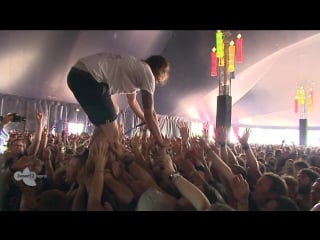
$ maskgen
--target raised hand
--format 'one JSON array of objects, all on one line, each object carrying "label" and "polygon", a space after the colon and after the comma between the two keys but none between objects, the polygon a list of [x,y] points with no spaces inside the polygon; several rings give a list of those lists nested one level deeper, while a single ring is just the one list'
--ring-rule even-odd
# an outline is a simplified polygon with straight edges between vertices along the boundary
[{"label": "raised hand", "polygon": [[241,137],[238,135],[236,136],[238,140],[241,145],[246,144],[248,143],[248,139],[249,139],[251,133],[251,129],[250,128],[246,128],[244,132],[243,133],[242,137]]},{"label": "raised hand", "polygon": [[43,132],[43,135],[47,137],[48,133],[48,128],[45,126],[43,129],[42,134]]},{"label": "raised hand", "polygon": [[44,116],[43,112],[38,112],[37,110],[36,115],[36,119],[38,124],[41,124],[44,117]]},{"label": "raised hand", "polygon": [[205,161],[204,156],[204,150],[202,144],[198,141],[193,144],[191,149],[192,149],[193,160],[195,165],[197,166]]},{"label": "raised hand", "polygon": [[[249,186],[247,182],[242,176],[243,175],[235,175],[229,182],[232,193],[238,204],[238,206],[244,203],[245,204],[247,204],[249,193]],[[248,210],[246,209],[238,209],[241,210]]]},{"label": "raised hand", "polygon": [[190,134],[189,128],[187,123],[182,121],[181,121],[177,123],[177,127],[178,127],[180,132],[182,143],[186,143],[189,138]]},{"label": "raised hand", "polygon": [[130,144],[131,142],[131,147],[133,151],[133,152],[138,153],[139,153],[141,145],[141,141],[142,135],[137,133],[131,138]]},{"label": "raised hand", "polygon": [[4,116],[2,122],[0,123],[4,126],[10,122],[12,122],[13,118],[13,115],[10,113],[9,113]]},{"label": "raised hand", "polygon": [[95,168],[103,168],[100,170],[103,170],[107,162],[108,157],[109,143],[105,141],[95,141],[91,146],[89,150],[89,153],[88,160],[91,161],[95,164]]},{"label": "raised hand", "polygon": [[223,126],[220,126],[215,128],[215,141],[219,143],[221,145],[226,144],[228,137],[228,130],[227,128]]},{"label": "raised hand", "polygon": [[114,141],[116,142],[112,142],[114,143],[109,145],[109,146],[111,150],[116,156],[118,159],[122,159],[129,153],[131,152],[126,148],[126,146],[117,141]]}]

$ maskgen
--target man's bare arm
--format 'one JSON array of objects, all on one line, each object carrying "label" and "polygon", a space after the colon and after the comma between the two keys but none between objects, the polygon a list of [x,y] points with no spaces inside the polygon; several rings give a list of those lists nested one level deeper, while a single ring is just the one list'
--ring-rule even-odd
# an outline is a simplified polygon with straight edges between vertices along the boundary
[{"label": "man's bare arm", "polygon": [[145,120],[148,127],[150,131],[157,141],[160,146],[163,146],[163,142],[159,127],[158,122],[154,108],[153,99],[153,95],[152,95],[148,92],[144,90],[141,90],[143,107]]},{"label": "man's bare arm", "polygon": [[136,92],[132,93],[126,94],[128,103],[135,114],[144,122],[145,122],[144,114],[137,100],[136,99]]}]

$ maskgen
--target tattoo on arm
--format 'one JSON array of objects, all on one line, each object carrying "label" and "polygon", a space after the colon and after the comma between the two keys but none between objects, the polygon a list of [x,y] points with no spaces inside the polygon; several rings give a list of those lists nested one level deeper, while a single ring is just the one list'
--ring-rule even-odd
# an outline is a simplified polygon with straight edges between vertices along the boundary
[{"label": "tattoo on arm", "polygon": [[148,92],[144,90],[141,90],[142,102],[144,110],[145,109],[149,109],[153,108],[153,96]]}]

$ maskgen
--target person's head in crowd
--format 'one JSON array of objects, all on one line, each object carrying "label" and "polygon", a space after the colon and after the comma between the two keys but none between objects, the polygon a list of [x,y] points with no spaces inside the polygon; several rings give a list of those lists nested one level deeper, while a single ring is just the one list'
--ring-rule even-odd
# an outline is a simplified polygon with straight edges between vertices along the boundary
[{"label": "person's head in crowd", "polygon": [[65,181],[70,186],[76,181],[80,168],[84,167],[87,159],[88,157],[88,153],[89,153],[88,149],[84,149],[84,150],[82,153],[74,154],[69,160],[66,166],[66,170]]},{"label": "person's head in crowd", "polygon": [[320,175],[315,171],[309,168],[304,168],[299,171],[297,175],[298,184],[299,188],[303,186],[311,186],[316,180]]},{"label": "person's head in crowd", "polygon": [[25,141],[27,147],[32,143],[33,137],[33,133],[32,133],[27,130],[26,130],[23,135],[23,137]]},{"label": "person's head in crowd", "polygon": [[298,188],[298,189],[295,200],[296,200],[297,205],[298,205],[300,210],[306,211],[310,210],[312,206],[311,201],[311,185],[304,185],[299,187]]},{"label": "person's head in crowd", "polygon": [[298,190],[298,183],[297,179],[293,176],[289,175],[285,175],[281,176],[285,181],[287,185],[288,189],[288,196],[294,200],[295,200],[296,195]]},{"label": "person's head in crowd", "polygon": [[294,160],[298,159],[298,155],[297,151],[294,151],[290,153],[289,157]]},{"label": "person's head in crowd", "polygon": [[309,159],[310,163],[312,166],[320,168],[320,157],[318,152],[317,155],[318,156],[311,156]]},{"label": "person's head in crowd", "polygon": [[305,152],[306,155],[310,155],[312,150],[310,147],[306,147]]},{"label": "person's head in crowd", "polygon": [[274,158],[274,154],[273,151],[266,151],[265,158],[265,159],[267,162],[270,161],[271,158]]},{"label": "person's head in crowd", "polygon": [[280,158],[282,155],[282,150],[281,149],[277,149],[276,151],[275,149],[275,156],[276,158]]},{"label": "person's head in crowd", "polygon": [[319,176],[313,184],[312,183],[311,192],[311,201],[312,205],[314,205],[320,202],[320,178]]},{"label": "person's head in crowd", "polygon": [[282,173],[286,175],[288,175],[295,176],[294,163],[293,159],[289,158],[291,159],[287,159],[282,169]]},{"label": "person's head in crowd", "polygon": [[290,198],[286,196],[278,196],[277,198],[270,200],[269,200],[261,210],[264,211],[299,211],[299,208],[295,201]]},{"label": "person's head in crowd", "polygon": [[205,211],[237,211],[229,205],[225,203],[218,203],[220,202],[212,204],[210,208]]},{"label": "person's head in crowd", "polygon": [[276,158],[272,157],[270,159],[266,161],[265,165],[266,169],[266,172],[273,172],[274,170],[275,159]]},{"label": "person's head in crowd", "polygon": [[298,160],[294,162],[294,166],[296,173],[302,169],[307,168],[311,167],[310,166],[309,163],[304,160]]},{"label": "person's head in crowd", "polygon": [[9,151],[11,152],[12,156],[17,157],[24,154],[25,152],[26,145],[24,139],[22,138],[16,138],[11,140],[9,144]]},{"label": "person's head in crowd", "polygon": [[262,159],[260,160],[265,161],[265,152],[263,151],[258,151],[257,155],[257,159]]},{"label": "person's head in crowd", "polygon": [[305,158],[306,154],[305,155],[306,151],[305,149],[299,149],[297,150],[298,158],[302,159]]},{"label": "person's head in crowd", "polygon": [[286,153],[290,154],[291,153],[291,149],[290,146],[286,146],[282,149],[284,149],[284,153]]},{"label": "person's head in crowd", "polygon": [[55,145],[55,136],[52,134],[48,134],[47,146],[52,147],[56,146]]},{"label": "person's head in crowd", "polygon": [[267,172],[259,178],[254,186],[254,190],[253,197],[259,208],[260,208],[270,200],[274,199],[280,196],[286,196],[288,195],[288,191],[287,186],[285,182],[279,175],[269,172]]},{"label": "person's head in crowd", "polygon": [[71,210],[71,207],[65,192],[55,189],[51,189],[53,190],[48,190],[43,192],[38,195],[36,203],[35,211],[66,211]]}]

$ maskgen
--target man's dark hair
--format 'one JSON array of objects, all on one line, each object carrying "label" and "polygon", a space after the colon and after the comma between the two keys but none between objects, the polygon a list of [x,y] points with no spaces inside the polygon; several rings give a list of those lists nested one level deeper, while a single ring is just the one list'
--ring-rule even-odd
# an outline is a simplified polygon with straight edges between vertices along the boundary
[{"label": "man's dark hair", "polygon": [[309,168],[303,168],[305,169],[301,169],[299,172],[299,174],[302,174],[308,177],[312,183],[316,181],[316,180],[320,175],[315,171]]},{"label": "man's dark hair", "polygon": [[278,175],[271,172],[266,172],[268,173],[264,173],[264,175],[269,177],[271,179],[272,183],[270,187],[270,192],[275,193],[279,196],[283,195],[286,196],[288,195],[288,189],[285,180]]},{"label": "man's dark hair", "polygon": [[153,71],[158,72],[164,69],[168,66],[169,66],[169,63],[166,58],[160,55],[153,55],[146,59],[145,62],[149,65],[152,70]]},{"label": "man's dark hair", "polygon": [[299,211],[299,208],[295,201],[288,197],[282,195],[275,199],[276,203],[277,201],[277,205],[276,209],[273,210],[277,211]]},{"label": "man's dark hair", "polygon": [[160,55],[153,55],[146,59],[145,61],[150,67],[155,77],[158,78],[162,74],[167,71],[170,64],[169,63],[166,58]]}]

